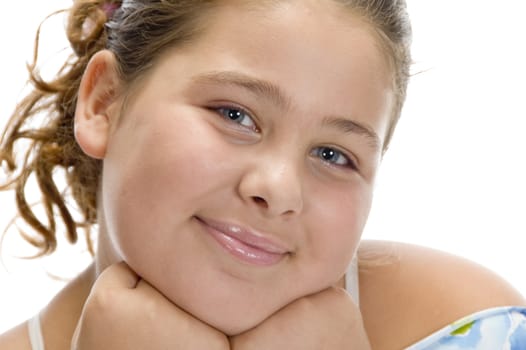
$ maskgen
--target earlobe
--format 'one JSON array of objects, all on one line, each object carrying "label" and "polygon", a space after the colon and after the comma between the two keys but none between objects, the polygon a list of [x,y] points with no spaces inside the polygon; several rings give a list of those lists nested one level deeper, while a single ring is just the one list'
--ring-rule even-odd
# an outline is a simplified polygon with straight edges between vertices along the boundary
[{"label": "earlobe", "polygon": [[91,59],[84,73],[79,89],[77,104],[75,114],[75,137],[77,142],[83,151],[92,158],[101,159],[105,156],[112,123],[116,122],[118,110],[110,108],[114,106],[120,81],[117,73],[115,56],[109,50],[104,50],[95,54]]}]

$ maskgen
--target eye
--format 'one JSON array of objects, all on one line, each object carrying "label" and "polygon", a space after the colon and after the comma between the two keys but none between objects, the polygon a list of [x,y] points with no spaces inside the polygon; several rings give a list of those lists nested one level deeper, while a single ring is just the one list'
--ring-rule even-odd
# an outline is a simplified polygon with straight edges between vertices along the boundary
[{"label": "eye", "polygon": [[353,161],[347,156],[343,153],[331,147],[324,146],[322,147],[318,147],[312,150],[311,155],[315,156],[319,158],[323,161],[327,163],[341,167],[347,167],[356,170],[357,168],[355,162]]},{"label": "eye", "polygon": [[253,119],[248,112],[240,108],[234,107],[221,107],[215,109],[220,115],[229,121],[231,121],[251,130],[257,131],[257,127]]}]

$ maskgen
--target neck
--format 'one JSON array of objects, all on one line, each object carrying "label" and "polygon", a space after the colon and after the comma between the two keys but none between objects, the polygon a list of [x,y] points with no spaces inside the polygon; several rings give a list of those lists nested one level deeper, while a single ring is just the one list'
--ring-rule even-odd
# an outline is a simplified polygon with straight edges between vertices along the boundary
[{"label": "neck", "polygon": [[62,350],[69,350],[71,347],[71,340],[74,332],[84,304],[95,281],[96,277],[95,265],[92,264],[82,272],[82,273],[69,283],[58,293],[41,313],[41,321],[45,344],[47,349]]}]

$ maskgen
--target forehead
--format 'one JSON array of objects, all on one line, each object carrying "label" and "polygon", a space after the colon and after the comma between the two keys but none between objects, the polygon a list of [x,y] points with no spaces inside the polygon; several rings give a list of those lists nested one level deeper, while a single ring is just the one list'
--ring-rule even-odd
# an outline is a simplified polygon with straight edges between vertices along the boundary
[{"label": "forehead", "polygon": [[[327,0],[226,0],[218,2],[213,11],[207,12],[208,15],[203,16],[204,37],[217,43],[221,43],[221,36],[229,37],[245,44],[247,48],[252,48],[265,42],[259,40],[266,36],[268,43],[279,45],[281,39],[294,39],[298,42],[307,40],[314,48],[321,52],[330,46],[322,44],[336,44],[341,47],[342,59],[350,59],[361,50],[362,56],[368,56],[370,63],[375,65],[375,71],[387,74],[389,62],[382,61],[385,51],[374,24],[359,11],[341,1]],[[351,49],[346,52],[349,56],[345,55],[344,49]]]},{"label": "forehead", "polygon": [[306,112],[333,115],[352,114],[369,120],[371,126],[382,136],[385,127],[380,121],[390,107],[391,75],[369,23],[351,12],[342,10],[342,6],[331,0],[307,1],[265,1],[256,3],[251,1],[225,1],[206,17],[204,30],[196,40],[182,50],[175,50],[192,62],[184,68],[187,76],[202,74],[208,71],[236,71],[277,85],[290,97],[291,107]]}]

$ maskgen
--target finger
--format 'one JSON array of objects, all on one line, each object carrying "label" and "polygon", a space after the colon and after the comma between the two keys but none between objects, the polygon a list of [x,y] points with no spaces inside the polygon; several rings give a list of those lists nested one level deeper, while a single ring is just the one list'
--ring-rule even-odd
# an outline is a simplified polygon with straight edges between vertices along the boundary
[{"label": "finger", "polygon": [[167,310],[171,310],[175,309],[181,313],[186,313],[170,300],[163,294],[144,279],[140,278],[134,291],[134,295],[139,296],[142,298],[146,298],[151,301],[156,303],[159,305],[163,305]]},{"label": "finger", "polygon": [[351,309],[353,311],[359,312],[358,306],[355,302],[350,294],[345,289],[338,287],[330,287],[316,294],[309,296],[314,302],[338,309],[344,306]]},{"label": "finger", "polygon": [[125,262],[121,261],[121,262],[111,265],[104,270],[97,279],[95,286],[96,287],[134,289],[137,285],[140,278]]},{"label": "finger", "polygon": [[[207,329],[211,327],[195,317],[190,313],[180,307],[145,280],[141,278],[138,282],[133,294],[145,301],[148,300],[148,306],[152,314],[160,315],[157,317],[162,317],[163,314],[166,318],[164,322],[168,325],[169,319],[173,320],[177,320],[177,324],[180,326],[184,324],[188,327],[192,327],[196,330],[201,329]],[[147,303],[143,303],[144,308]],[[154,307],[157,311],[153,312]]]},{"label": "finger", "polygon": [[148,282],[141,278],[139,278],[136,285],[135,290],[139,293],[148,296],[152,296],[158,294],[162,294],[158,291],[151,285]]},{"label": "finger", "polygon": [[150,284],[144,279],[140,278],[137,283],[136,287],[133,291],[133,296],[134,294],[136,298],[140,298],[144,300],[149,300],[152,304],[161,305],[166,308],[169,309],[175,308],[179,309],[174,303],[167,299],[165,295],[164,295],[158,290]]}]

